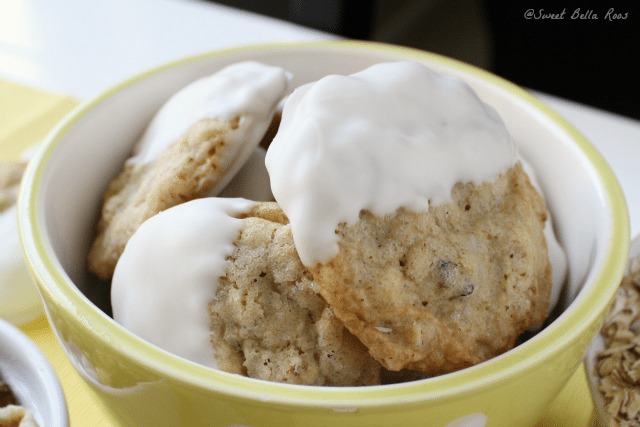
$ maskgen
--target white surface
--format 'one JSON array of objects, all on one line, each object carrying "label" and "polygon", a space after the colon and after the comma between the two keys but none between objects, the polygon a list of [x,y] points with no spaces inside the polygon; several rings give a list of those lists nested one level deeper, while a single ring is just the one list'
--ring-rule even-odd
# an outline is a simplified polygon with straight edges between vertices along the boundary
[{"label": "white surface", "polygon": [[83,99],[94,96],[98,92],[131,75],[157,65],[192,54],[245,44],[326,39],[330,37],[322,33],[280,21],[240,11],[202,0],[0,0],[0,77],[67,94]]},{"label": "white surface", "polygon": [[[142,70],[185,56],[222,48],[255,43],[329,39],[333,36],[276,20],[240,11],[201,0],[0,0],[0,77],[48,90],[68,94],[83,100],[91,97],[113,84]],[[640,233],[640,198],[634,191],[640,184],[640,168],[634,164],[640,157],[640,122],[628,119],[538,93],[541,99],[569,120],[592,141],[612,167],[619,179],[630,207],[632,236]]]}]

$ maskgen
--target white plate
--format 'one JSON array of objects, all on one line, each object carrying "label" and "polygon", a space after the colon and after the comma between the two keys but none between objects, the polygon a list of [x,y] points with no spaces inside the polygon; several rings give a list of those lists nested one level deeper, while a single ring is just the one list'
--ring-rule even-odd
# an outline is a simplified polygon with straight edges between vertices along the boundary
[{"label": "white plate", "polygon": [[[585,355],[585,363],[589,385],[591,390],[598,418],[600,425],[605,426],[609,425],[609,417],[605,408],[605,401],[604,397],[598,389],[600,381],[599,376],[595,372],[596,361],[598,353],[604,349],[605,345],[603,336],[598,332],[592,341]],[[640,257],[640,236],[636,236],[631,243],[629,260]]]},{"label": "white plate", "polygon": [[68,427],[68,413],[64,395],[57,377],[48,361],[36,345],[23,333],[10,323],[0,319],[0,372],[4,381],[9,385],[21,405],[30,410],[39,426],[54,427]]}]

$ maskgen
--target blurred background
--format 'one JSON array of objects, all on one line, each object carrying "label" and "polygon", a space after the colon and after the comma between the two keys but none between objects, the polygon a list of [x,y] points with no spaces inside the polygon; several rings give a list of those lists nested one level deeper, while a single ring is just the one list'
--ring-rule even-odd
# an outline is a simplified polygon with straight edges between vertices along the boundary
[{"label": "blurred background", "polygon": [[336,0],[277,0],[263,1],[241,0],[215,0],[220,3],[350,38],[386,42],[419,48],[453,57],[491,71],[526,88],[534,89],[640,120],[640,88],[637,63],[640,56],[640,0],[602,0],[516,0],[510,1],[488,0],[382,0],[360,1]]}]

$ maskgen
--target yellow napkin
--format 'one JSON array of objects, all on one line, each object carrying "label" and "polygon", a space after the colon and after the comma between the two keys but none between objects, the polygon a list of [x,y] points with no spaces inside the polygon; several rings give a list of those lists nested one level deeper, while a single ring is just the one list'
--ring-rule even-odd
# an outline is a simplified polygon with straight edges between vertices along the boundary
[{"label": "yellow napkin", "polygon": [[[77,101],[67,96],[49,93],[20,85],[0,79],[0,160],[15,160],[29,147],[40,142],[55,126],[68,113],[77,105]],[[113,426],[115,422],[96,394],[74,369],[44,316],[22,327],[23,331],[35,342],[48,358],[58,375],[67,401],[71,426]],[[584,427],[592,425],[594,418],[594,409],[586,378],[585,370],[582,366],[576,372],[539,423],[537,427]]]},{"label": "yellow napkin", "polygon": [[53,94],[30,88],[0,79],[0,160],[16,160],[29,147],[41,141],[53,127],[79,103],[74,99],[68,96]]},{"label": "yellow napkin", "polygon": [[93,426],[100,427],[111,427],[117,424],[100,400],[98,396],[76,371],[67,357],[61,345],[57,340],[45,316],[43,316],[23,326],[20,329],[30,337],[45,355],[56,372],[61,384],[67,402],[70,426],[75,427]]},{"label": "yellow napkin", "polygon": [[[16,160],[30,147],[41,142],[52,129],[77,105],[78,101],[68,96],[49,93],[0,79],[0,160]],[[96,394],[74,369],[55,336],[45,316],[44,315],[20,328],[26,333],[44,353],[56,372],[61,383],[67,401],[70,426],[114,426],[115,422],[101,402]]]}]

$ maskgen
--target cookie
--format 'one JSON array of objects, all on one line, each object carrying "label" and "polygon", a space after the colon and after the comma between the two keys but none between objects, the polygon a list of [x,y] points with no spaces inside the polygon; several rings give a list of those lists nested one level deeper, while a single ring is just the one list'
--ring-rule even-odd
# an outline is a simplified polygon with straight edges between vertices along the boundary
[{"label": "cookie", "polygon": [[8,405],[0,408],[0,426],[15,427],[39,427],[32,412],[19,405]]},{"label": "cookie", "polygon": [[212,342],[220,369],[261,379],[298,384],[340,386],[374,385],[380,382],[381,366],[368,354],[367,350],[338,320],[331,309],[317,292],[313,278],[300,261],[294,246],[288,221],[276,203],[260,203],[245,218],[225,275],[221,278],[215,298],[210,307]]},{"label": "cookie", "polygon": [[551,272],[543,230],[546,217],[544,202],[518,163],[494,181],[480,184],[458,182],[452,190],[453,201],[429,207],[428,211],[416,212],[401,208],[392,214],[380,217],[363,210],[358,222],[352,225],[340,224],[337,230],[339,251],[332,259],[310,268],[319,291],[337,316],[383,366],[395,371],[407,368],[432,375],[447,373],[479,363],[512,348],[521,333],[542,323],[547,315],[551,285]]},{"label": "cookie", "polygon": [[279,103],[288,91],[288,76],[282,69],[253,62],[245,62],[232,65],[206,78],[198,80],[181,90],[168,100],[154,117],[136,146],[133,153],[105,192],[96,237],[89,252],[88,269],[102,279],[109,279],[128,239],[143,221],[163,210],[192,199],[220,192],[254,151],[271,125]]},{"label": "cookie", "polygon": [[344,327],[318,292],[309,271],[302,266],[294,246],[287,218],[275,202],[255,202],[244,199],[220,198],[201,198],[172,207],[145,221],[132,236],[117,264],[112,282],[111,297],[114,320],[133,333],[153,344],[176,355],[203,365],[233,373],[261,379],[299,384],[330,385],[366,385],[379,383],[381,367],[368,353],[367,349]]}]

